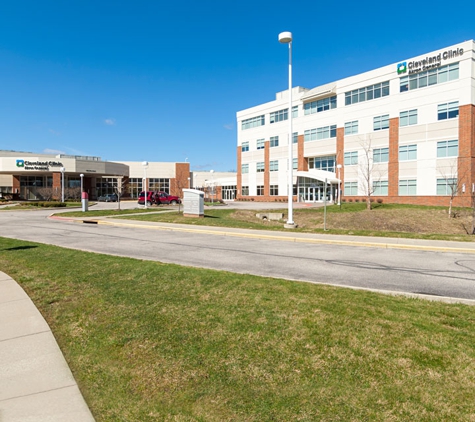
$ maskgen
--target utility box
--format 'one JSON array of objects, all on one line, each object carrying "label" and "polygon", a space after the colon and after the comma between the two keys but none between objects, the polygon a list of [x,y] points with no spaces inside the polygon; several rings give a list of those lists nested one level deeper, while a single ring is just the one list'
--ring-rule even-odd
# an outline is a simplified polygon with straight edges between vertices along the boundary
[{"label": "utility box", "polygon": [[204,217],[204,192],[199,190],[191,189],[183,189],[183,193],[184,197],[183,202],[183,216],[188,217]]},{"label": "utility box", "polygon": [[82,200],[81,198],[82,204],[82,210],[83,212],[87,212],[88,210],[88,193],[86,192],[82,192]]}]

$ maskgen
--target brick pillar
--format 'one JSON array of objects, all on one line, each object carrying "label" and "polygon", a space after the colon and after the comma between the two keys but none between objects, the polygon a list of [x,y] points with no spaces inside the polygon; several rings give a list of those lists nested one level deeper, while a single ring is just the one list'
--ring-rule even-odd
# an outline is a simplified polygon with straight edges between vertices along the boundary
[{"label": "brick pillar", "polygon": [[304,135],[299,135],[298,138],[298,145],[297,143],[298,151],[298,165],[297,170],[300,171],[308,171],[308,161],[309,160],[304,157]]},{"label": "brick pillar", "polygon": [[61,174],[60,172],[54,172],[53,175],[53,187],[52,185],[53,191],[53,198],[60,201],[62,198],[62,188],[61,183],[62,179]]},{"label": "brick pillar", "polygon": [[456,205],[471,206],[472,185],[475,181],[475,106],[470,104],[459,107],[459,149],[457,177],[459,178],[459,185],[465,184],[465,193],[463,193],[461,188],[458,194],[461,200],[461,203]]},{"label": "brick pillar", "polygon": [[238,145],[237,150],[237,184],[236,188],[237,190],[236,195],[236,199],[239,199],[238,200],[242,198],[242,147]]},{"label": "brick pillar", "polygon": [[389,152],[388,175],[388,197],[398,197],[399,177],[399,163],[398,159],[399,149],[399,117],[390,119],[389,127]]},{"label": "brick pillar", "polygon": [[190,177],[189,163],[187,162],[185,163],[175,163],[175,178],[170,180],[170,194],[176,196],[183,197],[183,193],[182,190],[188,188],[188,177]]}]

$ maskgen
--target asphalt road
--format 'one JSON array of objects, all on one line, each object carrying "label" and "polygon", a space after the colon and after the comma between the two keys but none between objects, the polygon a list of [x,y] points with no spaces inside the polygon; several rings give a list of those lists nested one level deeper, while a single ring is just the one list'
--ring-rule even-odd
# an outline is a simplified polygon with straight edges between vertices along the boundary
[{"label": "asphalt road", "polygon": [[[475,300],[475,254],[359,247],[355,246],[289,242],[281,239],[262,239],[154,229],[150,227],[125,227],[91,224],[84,224],[48,219],[49,211],[40,210],[36,211],[0,211],[0,236],[95,252],[177,264],[295,280],[386,291],[410,293]],[[116,204],[102,204],[101,207],[114,208]],[[123,207],[136,206],[123,203]]]}]

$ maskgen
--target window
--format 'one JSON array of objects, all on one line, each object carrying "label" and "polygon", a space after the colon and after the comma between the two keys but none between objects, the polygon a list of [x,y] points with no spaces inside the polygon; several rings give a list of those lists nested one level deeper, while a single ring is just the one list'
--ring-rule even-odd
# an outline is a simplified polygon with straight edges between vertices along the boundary
[{"label": "window", "polygon": [[374,181],[373,184],[373,194],[381,196],[388,195],[388,182],[387,180],[385,181]]},{"label": "window", "polygon": [[389,148],[380,148],[378,149],[374,149],[373,152],[373,162],[375,163],[379,163],[388,162],[389,160]]},{"label": "window", "polygon": [[167,193],[170,194],[170,179],[160,178],[149,178],[148,180],[149,184],[148,188],[149,190],[153,190],[162,191]]},{"label": "window", "polygon": [[263,115],[259,116],[243,120],[242,123],[242,130],[244,130],[264,125],[265,123],[265,117],[266,116]]},{"label": "window", "polygon": [[270,194],[271,196],[275,196],[279,194],[279,192],[278,185],[270,185]]},{"label": "window", "polygon": [[242,164],[241,168],[241,172],[242,174],[249,173],[249,164]]},{"label": "window", "polygon": [[258,162],[256,165],[256,172],[264,172],[265,168],[265,166],[264,162]]},{"label": "window", "polygon": [[292,118],[297,118],[298,116],[298,106],[293,106],[292,109]]},{"label": "window", "polygon": [[417,191],[417,184],[416,179],[409,179],[407,180],[399,180],[399,196],[416,195]]},{"label": "window", "polygon": [[306,142],[310,141],[317,140],[332,138],[336,137],[336,125],[331,125],[333,126],[327,126],[319,128],[307,130],[304,133],[304,141]]},{"label": "window", "polygon": [[389,115],[381,115],[383,116],[378,116],[374,117],[373,122],[373,128],[375,131],[378,130],[388,129],[389,127]]},{"label": "window", "polygon": [[457,187],[457,178],[451,178],[447,179],[437,179],[437,195],[452,195],[452,193],[456,191]]},{"label": "window", "polygon": [[336,108],[337,104],[337,97],[335,96],[330,97],[304,104],[304,114],[307,115],[317,113]]},{"label": "window", "polygon": [[293,158],[293,170],[298,170],[298,158]]},{"label": "window", "polygon": [[270,171],[278,171],[278,160],[273,160],[269,162],[270,166],[270,168],[269,166]]},{"label": "window", "polygon": [[454,118],[458,117],[459,113],[459,103],[460,102],[456,101],[454,102],[446,103],[438,105],[438,120],[442,120]]},{"label": "window", "polygon": [[358,194],[358,182],[344,182],[344,195],[349,196],[353,196]]},{"label": "window", "polygon": [[417,160],[417,145],[406,145],[404,146],[399,146],[399,161]]},{"label": "window", "polygon": [[358,133],[358,121],[353,121],[349,122],[346,122],[344,128],[344,133],[345,135],[356,134]]},{"label": "window", "polygon": [[257,143],[257,148],[256,148],[257,150],[264,149],[265,147],[265,140],[263,139],[258,139],[256,145]]},{"label": "window", "polygon": [[310,169],[315,169],[327,171],[331,172],[335,172],[335,164],[336,156],[323,156],[321,157],[310,157],[308,160],[308,164]]},{"label": "window", "polygon": [[399,124],[400,122],[400,127],[417,124],[417,109],[413,109],[415,110],[412,110],[400,112],[400,117]]},{"label": "window", "polygon": [[249,141],[245,141],[247,142],[243,142],[241,147],[241,151],[244,152],[250,151],[249,150]]},{"label": "window", "polygon": [[441,141],[437,143],[437,156],[438,158],[447,157],[457,157],[458,155],[458,140],[451,140],[449,141]]},{"label": "window", "polygon": [[242,195],[244,196],[248,196],[249,194],[249,186],[242,186]]},{"label": "window", "polygon": [[459,79],[459,63],[454,63],[448,65],[425,71],[402,77],[400,80],[400,92],[402,92],[425,87],[448,81]]},{"label": "window", "polygon": [[345,106],[378,98],[388,96],[389,94],[389,80],[384,82],[372,85],[362,88],[346,92],[345,93]]},{"label": "window", "polygon": [[275,147],[279,146],[279,137],[277,136],[272,136],[274,137],[270,137],[270,147]]},{"label": "window", "polygon": [[293,135],[293,143],[298,143],[298,132],[294,132]]},{"label": "window", "polygon": [[357,165],[358,163],[358,153],[357,151],[354,151],[350,152],[345,152],[344,155],[344,165]]},{"label": "window", "polygon": [[262,185],[258,185],[257,188],[257,195],[260,196],[264,195],[264,186]]},{"label": "window", "polygon": [[288,109],[285,109],[270,113],[270,124],[286,120],[288,120]]}]

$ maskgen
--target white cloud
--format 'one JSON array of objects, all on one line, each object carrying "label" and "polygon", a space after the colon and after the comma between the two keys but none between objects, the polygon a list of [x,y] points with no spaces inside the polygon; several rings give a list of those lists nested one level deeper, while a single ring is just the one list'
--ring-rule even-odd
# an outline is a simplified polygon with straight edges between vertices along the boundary
[{"label": "white cloud", "polygon": [[228,130],[233,130],[234,127],[233,124],[226,124],[225,123],[224,128]]},{"label": "white cloud", "polygon": [[104,122],[105,124],[110,126],[114,126],[116,122],[115,119],[109,118],[107,119],[105,119]]},{"label": "white cloud", "polygon": [[51,129],[48,129],[48,131],[54,135],[58,136],[61,135],[61,132]]}]

